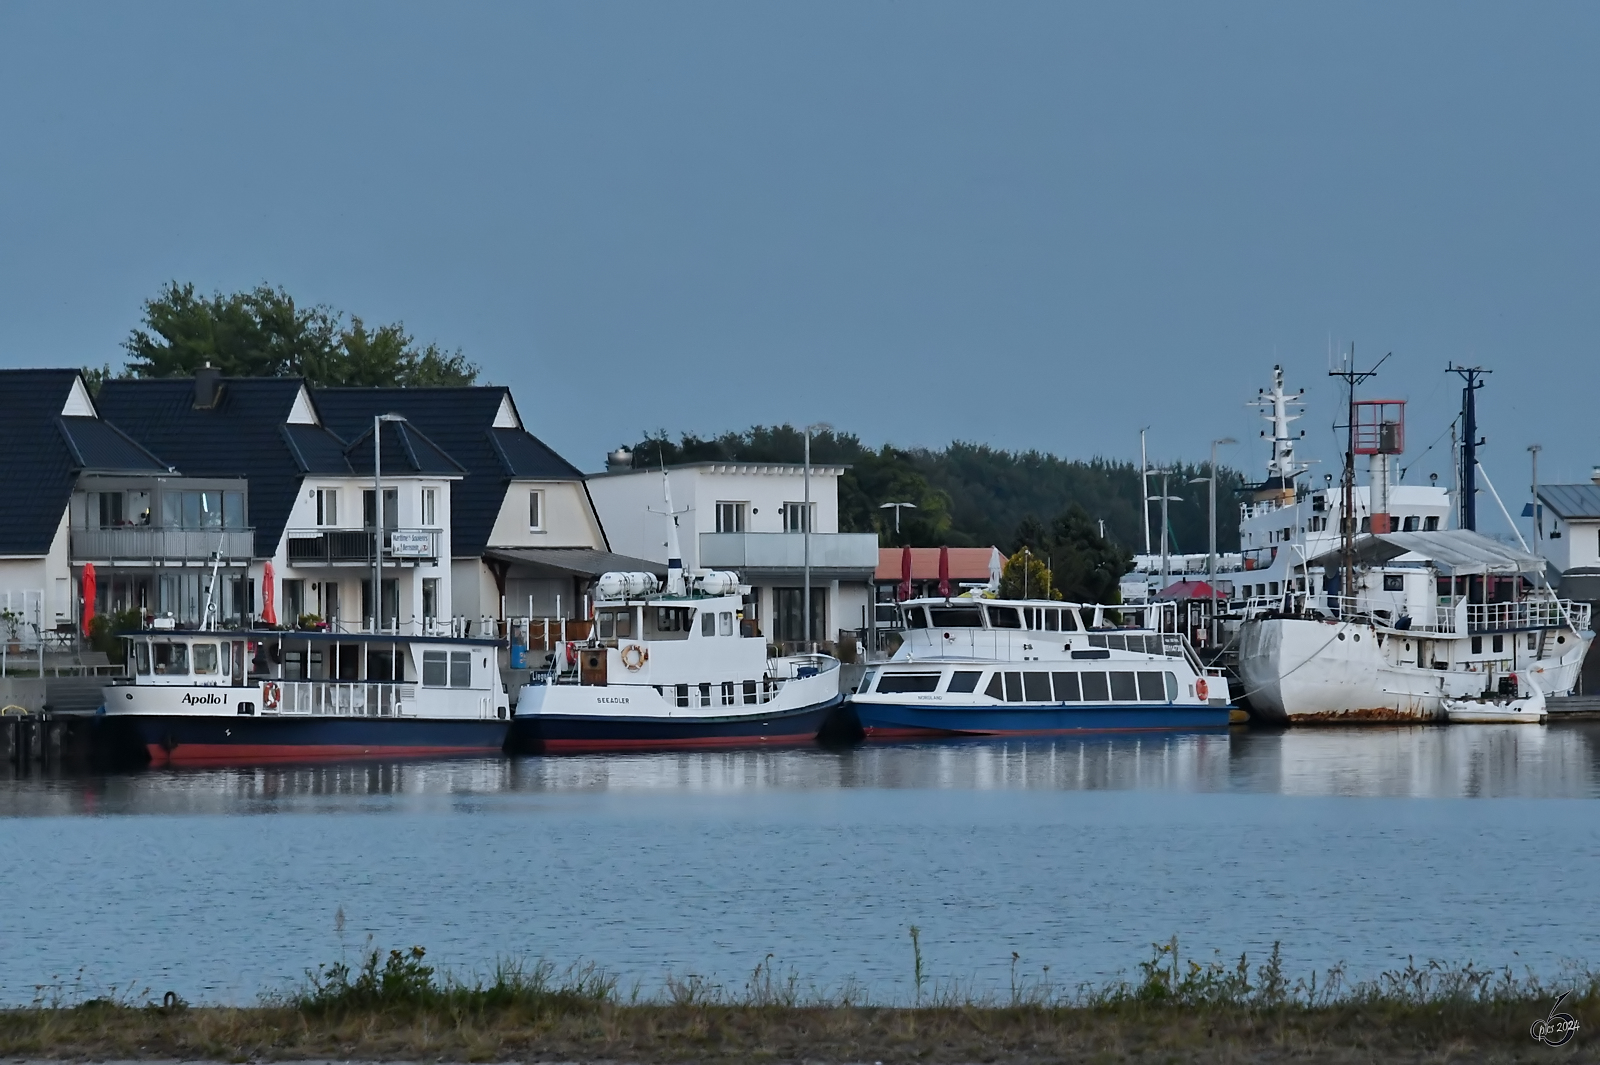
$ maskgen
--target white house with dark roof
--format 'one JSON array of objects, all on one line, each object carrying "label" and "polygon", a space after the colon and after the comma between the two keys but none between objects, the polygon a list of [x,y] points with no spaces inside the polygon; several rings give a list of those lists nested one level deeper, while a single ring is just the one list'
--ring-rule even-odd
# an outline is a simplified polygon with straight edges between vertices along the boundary
[{"label": "white house with dark roof", "polygon": [[509,389],[502,385],[436,388],[342,388],[314,390],[315,403],[335,430],[345,435],[370,422],[374,413],[395,412],[424,432],[462,467],[464,477],[455,485],[451,515],[452,612],[479,624],[482,619],[580,617],[592,581],[606,571],[661,568],[646,559],[615,555],[586,486],[584,475],[526,428]]},{"label": "white house with dark roof", "polygon": [[[280,624],[291,625],[307,614],[344,631],[373,627],[417,633],[450,626],[452,489],[464,476],[463,468],[416,427],[400,421],[380,422],[381,471],[377,471],[372,419],[352,427],[348,439],[329,428],[313,396],[300,380],[291,378],[228,378],[204,373],[196,378],[113,380],[103,385],[99,401],[135,438],[198,474],[244,478],[248,481],[254,534],[249,576],[237,593],[246,617],[262,616],[267,563],[271,563],[275,615]],[[373,596],[374,557],[379,569],[378,596]]]},{"label": "white house with dark roof", "polygon": [[[667,518],[664,484],[669,483],[686,570],[735,570],[753,590],[746,598],[746,615],[771,641],[804,642],[805,478],[802,464],[708,461],[670,466],[663,470],[627,467],[589,476],[587,485],[616,550],[666,564]],[[872,579],[879,559],[877,534],[839,532],[838,481],[846,466],[812,465],[810,475],[811,522],[812,642],[831,642],[871,627]]]},{"label": "white house with dark roof", "polygon": [[1545,515],[1543,552],[1552,564],[1562,571],[1561,595],[1588,601],[1600,600],[1600,475],[1596,481],[1590,484],[1538,485],[1537,493]]}]

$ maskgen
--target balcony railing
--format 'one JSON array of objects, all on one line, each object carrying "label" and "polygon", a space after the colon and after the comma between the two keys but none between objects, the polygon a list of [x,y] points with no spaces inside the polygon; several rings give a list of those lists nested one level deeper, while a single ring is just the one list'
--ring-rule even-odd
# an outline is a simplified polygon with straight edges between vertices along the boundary
[{"label": "balcony railing", "polygon": [[[293,565],[328,565],[346,563],[371,564],[373,560],[374,534],[372,530],[349,530],[322,529],[318,530],[288,530],[287,561]],[[440,530],[397,529],[383,531],[383,560],[388,561],[435,561],[439,556]]]},{"label": "balcony railing", "polygon": [[[699,562],[702,567],[714,569],[801,571],[805,561],[804,536],[798,532],[778,533],[701,533],[699,539]],[[813,533],[810,537],[810,565],[815,570],[875,570],[878,562],[878,538],[872,533]]]},{"label": "balcony railing", "polygon": [[249,560],[254,554],[254,531],[250,529],[181,529],[147,526],[130,526],[96,529],[70,529],[70,546],[74,561],[208,560],[214,552],[220,552],[223,559]]}]

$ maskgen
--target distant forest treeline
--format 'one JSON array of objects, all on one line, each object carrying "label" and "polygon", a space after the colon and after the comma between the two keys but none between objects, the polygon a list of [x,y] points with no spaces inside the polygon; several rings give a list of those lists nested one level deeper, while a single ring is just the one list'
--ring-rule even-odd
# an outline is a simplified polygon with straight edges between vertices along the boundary
[{"label": "distant forest treeline", "polygon": [[[1080,509],[1092,521],[1104,520],[1106,539],[1130,554],[1144,548],[1140,520],[1140,478],[1137,464],[1103,459],[1075,460],[1035,451],[1011,452],[959,441],[939,450],[866,447],[855,434],[827,430],[812,436],[813,463],[850,465],[839,486],[841,529],[877,533],[885,546],[998,546],[1009,553],[1022,541],[1034,542],[1032,531]],[[709,460],[800,462],[803,454],[802,430],[787,425],[754,427],[709,438],[685,433],[675,442],[662,430],[648,435],[632,447],[635,467]],[[1208,472],[1203,464],[1183,464],[1168,477],[1169,511],[1173,552],[1204,552],[1207,548],[1207,485],[1188,483]],[[1237,504],[1244,481],[1240,473],[1225,466],[1219,469],[1218,550],[1238,550]],[[901,511],[901,532],[896,536],[894,511],[879,509],[887,502],[913,502],[918,509]],[[1159,550],[1158,503],[1150,504],[1152,548]],[[1160,476],[1150,476],[1150,496],[1161,495]]]}]

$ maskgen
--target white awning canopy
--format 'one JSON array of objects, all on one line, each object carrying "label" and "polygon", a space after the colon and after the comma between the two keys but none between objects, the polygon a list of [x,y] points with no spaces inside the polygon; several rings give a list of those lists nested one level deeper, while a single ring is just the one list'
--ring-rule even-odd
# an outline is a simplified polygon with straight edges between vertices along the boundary
[{"label": "white awning canopy", "polygon": [[[1355,539],[1354,552],[1356,564],[1382,564],[1412,553],[1419,556],[1442,574],[1451,576],[1482,575],[1512,576],[1516,575],[1537,576],[1545,571],[1545,562],[1542,558],[1470,530],[1447,530],[1430,532],[1397,532],[1382,534],[1364,534]],[[1342,557],[1342,549],[1337,549],[1312,559],[1310,564],[1329,568],[1338,567]]]}]

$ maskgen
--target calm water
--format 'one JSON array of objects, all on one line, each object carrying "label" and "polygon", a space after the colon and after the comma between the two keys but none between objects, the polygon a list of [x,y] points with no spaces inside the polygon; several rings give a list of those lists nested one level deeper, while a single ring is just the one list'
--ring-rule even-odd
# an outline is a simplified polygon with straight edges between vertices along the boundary
[{"label": "calm water", "polygon": [[919,924],[931,974],[1003,989],[1014,950],[1021,970],[1069,983],[1132,972],[1152,941],[1178,934],[1191,953],[1262,951],[1279,939],[1294,973],[1343,961],[1359,976],[1404,962],[1407,955],[1557,970],[1562,959],[1600,960],[1596,889],[1600,874],[1600,726],[1571,724],[1269,733],[873,747],[841,751],[727,752],[0,778],[0,1003],[28,1002],[42,982],[170,988],[193,1000],[246,1002],[373,938],[382,947],[422,944],[444,965],[480,969],[502,955],[594,961],[653,992],[667,972],[740,985],[767,953],[822,987],[854,979],[880,998],[908,997],[912,957],[906,927]]}]

